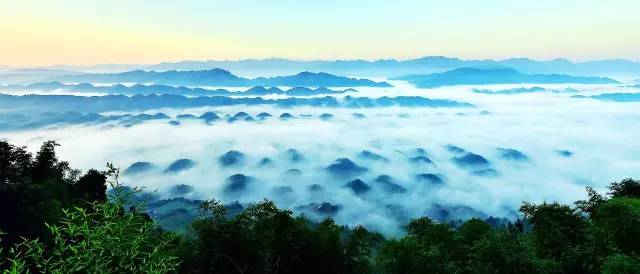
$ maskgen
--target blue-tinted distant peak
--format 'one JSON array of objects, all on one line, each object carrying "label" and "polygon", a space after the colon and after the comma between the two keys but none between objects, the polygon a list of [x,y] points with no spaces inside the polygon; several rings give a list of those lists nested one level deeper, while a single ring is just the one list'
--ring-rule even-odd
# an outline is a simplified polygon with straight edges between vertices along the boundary
[{"label": "blue-tinted distant peak", "polygon": [[457,74],[465,74],[469,73],[480,74],[478,73],[487,74],[521,74],[516,70],[511,68],[505,67],[482,68],[474,67],[461,67],[463,68],[459,68],[449,71],[448,73],[452,75]]},{"label": "blue-tinted distant peak", "polygon": [[404,80],[409,82],[420,88],[435,88],[444,86],[461,85],[479,85],[502,84],[520,84],[524,83],[541,84],[565,84],[569,83],[582,84],[613,84],[620,83],[610,78],[602,77],[574,76],[562,74],[528,74],[522,73],[512,68],[503,67],[487,68],[463,67],[439,73],[411,75],[393,78],[397,80]]}]

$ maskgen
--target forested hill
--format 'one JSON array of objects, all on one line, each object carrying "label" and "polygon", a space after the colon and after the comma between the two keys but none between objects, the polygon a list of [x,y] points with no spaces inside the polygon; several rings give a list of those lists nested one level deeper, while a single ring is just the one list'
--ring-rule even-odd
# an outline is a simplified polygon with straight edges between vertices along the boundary
[{"label": "forested hill", "polygon": [[269,201],[257,201],[238,213],[214,200],[206,201],[199,205],[198,216],[182,234],[168,232],[159,227],[145,210],[142,192],[122,186],[119,181],[119,170],[109,164],[104,172],[94,169],[83,172],[74,169],[56,155],[57,142],[46,141],[37,153],[31,154],[24,149],[0,140],[0,228],[1,232],[0,269],[5,273],[310,273],[640,273],[640,181],[629,179],[610,184],[608,194],[600,194],[587,187],[588,199],[565,205],[554,202],[538,204],[523,203],[519,219],[504,225],[493,225],[478,219],[465,220],[459,224],[439,223],[424,217],[411,220],[407,226],[405,235],[398,238],[389,238],[361,226],[349,227],[341,226],[329,218],[317,223],[284,209]]}]

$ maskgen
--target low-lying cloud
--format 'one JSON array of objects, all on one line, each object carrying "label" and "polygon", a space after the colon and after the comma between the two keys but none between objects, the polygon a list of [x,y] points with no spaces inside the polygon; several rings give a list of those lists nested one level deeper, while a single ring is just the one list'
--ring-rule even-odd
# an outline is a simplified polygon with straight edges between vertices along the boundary
[{"label": "low-lying cloud", "polygon": [[[470,87],[443,88],[424,91],[400,85],[396,93],[468,101],[477,108],[447,108],[441,109],[396,107],[359,109],[300,106],[284,109],[270,105],[206,107],[183,109],[170,108],[149,110],[151,114],[160,111],[172,117],[182,113],[198,116],[213,110],[221,117],[242,112],[255,118],[261,113],[272,114],[261,121],[214,122],[208,124],[198,119],[183,119],[179,125],[170,125],[165,121],[153,120],[130,127],[93,125],[78,125],[42,130],[31,130],[2,134],[10,141],[34,150],[45,140],[53,139],[61,143],[60,157],[70,161],[72,166],[84,169],[104,166],[105,162],[113,162],[125,169],[135,163],[140,170],[123,175],[122,183],[156,189],[161,197],[182,196],[193,199],[219,199],[226,203],[246,203],[266,198],[275,200],[279,205],[313,217],[333,216],[341,224],[363,224],[385,233],[398,233],[402,224],[409,218],[426,214],[439,218],[466,218],[474,216],[491,216],[513,218],[522,201],[554,201],[571,202],[585,197],[584,186],[601,189],[612,181],[640,175],[639,144],[640,130],[632,126],[640,121],[637,104],[605,102],[575,98],[560,93],[482,94],[472,92]],[[571,86],[587,93],[608,88]],[[286,111],[295,119],[283,120],[278,117]],[[511,89],[519,86],[499,86],[496,90]],[[543,87],[549,89],[570,87],[554,85]],[[331,118],[319,119],[323,113],[331,113]]]}]

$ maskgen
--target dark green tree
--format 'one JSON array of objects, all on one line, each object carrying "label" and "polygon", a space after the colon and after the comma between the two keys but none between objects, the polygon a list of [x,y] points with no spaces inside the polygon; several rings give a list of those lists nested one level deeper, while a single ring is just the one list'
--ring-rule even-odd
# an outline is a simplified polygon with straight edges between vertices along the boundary
[{"label": "dark green tree", "polygon": [[597,208],[592,215],[592,221],[594,226],[595,238],[601,241],[609,241],[615,249],[625,254],[640,254],[640,199],[626,198],[613,198]]},{"label": "dark green tree", "polygon": [[73,186],[73,190],[75,195],[77,195],[77,198],[90,203],[97,202],[104,202],[107,200],[106,193],[107,187],[106,182],[107,176],[102,172],[98,171],[94,169],[90,169],[86,174],[79,178],[77,182]]},{"label": "dark green tree", "polygon": [[374,265],[372,253],[375,246],[378,243],[382,240],[381,236],[377,234],[369,232],[364,226],[356,226],[350,233],[346,240],[345,247],[346,267],[348,273],[371,273],[373,269]]},{"label": "dark green tree", "polygon": [[638,257],[619,254],[615,254],[606,258],[606,259],[602,268],[602,274],[640,274],[640,260]]},{"label": "dark green tree", "polygon": [[0,185],[5,184],[9,185],[25,183],[30,179],[30,174],[33,163],[33,159],[31,154],[25,150],[25,147],[17,147],[12,145],[5,141],[0,141]]},{"label": "dark green tree", "polygon": [[33,180],[37,183],[51,182],[58,183],[64,182],[65,177],[71,169],[70,168],[68,162],[58,160],[55,149],[60,145],[54,141],[45,141],[37,153],[33,163],[32,176]]},{"label": "dark green tree", "polygon": [[612,183],[609,187],[610,192],[609,193],[613,198],[620,197],[625,197],[640,198],[640,181],[631,179],[630,177],[619,182]]},{"label": "dark green tree", "polygon": [[593,258],[589,252],[585,252],[586,247],[582,245],[586,243],[587,237],[586,231],[588,223],[584,216],[577,210],[566,205],[562,205],[556,202],[550,203],[544,203],[537,205],[526,203],[519,209],[533,225],[533,235],[538,256],[543,259],[555,260],[560,263],[562,271],[573,273],[586,273],[592,270],[592,266]]},{"label": "dark green tree", "polygon": [[407,227],[407,236],[401,239],[389,241],[382,245],[378,259],[381,266],[385,271],[393,273],[448,273],[459,272],[459,268],[455,263],[453,259],[458,244],[455,239],[455,232],[452,227],[447,224],[437,223],[426,217],[423,217],[412,220]]},{"label": "dark green tree", "polygon": [[535,273],[551,273],[556,272],[552,270],[559,269],[559,265],[554,265],[552,260],[539,259],[536,253],[536,249],[535,244],[532,238],[525,234],[515,234],[504,231],[497,231],[493,230],[486,234],[473,244],[469,254],[470,259],[467,263],[463,263],[465,273]]}]

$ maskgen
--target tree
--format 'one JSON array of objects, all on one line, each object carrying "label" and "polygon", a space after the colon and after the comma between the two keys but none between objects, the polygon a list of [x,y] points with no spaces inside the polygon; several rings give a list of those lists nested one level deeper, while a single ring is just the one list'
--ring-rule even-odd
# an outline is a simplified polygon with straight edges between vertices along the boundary
[{"label": "tree", "polygon": [[592,267],[593,259],[590,253],[585,251],[583,244],[587,242],[586,231],[588,224],[587,220],[576,210],[566,205],[562,205],[556,202],[550,203],[545,203],[538,205],[524,203],[520,210],[524,215],[533,225],[533,239],[535,240],[536,252],[539,257],[543,259],[553,259],[560,263],[562,271],[571,272],[587,273]]},{"label": "tree", "polygon": [[326,218],[319,222],[315,227],[310,236],[311,240],[311,254],[307,261],[309,263],[306,273],[346,273],[346,258],[344,251],[342,237],[343,229],[335,223],[334,219]]},{"label": "tree", "polygon": [[370,233],[364,226],[356,226],[346,240],[345,247],[346,267],[348,273],[372,273],[373,262],[371,254],[375,244],[381,240],[381,236],[379,235]]},{"label": "tree", "polygon": [[37,183],[53,182],[58,183],[64,182],[65,176],[71,171],[68,162],[58,160],[55,150],[56,147],[60,146],[56,141],[45,141],[36,155],[32,170],[32,178]]},{"label": "tree", "polygon": [[529,221],[534,225],[533,232],[539,254],[544,257],[556,257],[560,256],[562,252],[578,244],[584,237],[584,230],[586,226],[585,220],[573,209],[568,206],[560,204],[556,202],[548,204],[546,202],[539,205],[535,205],[526,203],[519,209]]},{"label": "tree", "polygon": [[592,188],[590,187],[586,187],[588,198],[587,200],[581,200],[577,201],[574,203],[578,209],[585,213],[592,214],[595,209],[596,208],[601,205],[606,201],[605,197],[604,197],[598,193]]},{"label": "tree", "polygon": [[12,145],[5,141],[0,141],[0,185],[5,184],[10,185],[24,183],[28,180],[29,173],[32,167],[33,162],[32,155],[24,149],[26,147],[17,147]]},{"label": "tree", "polygon": [[469,256],[469,262],[462,264],[465,268],[465,273],[548,273],[559,267],[550,260],[539,259],[536,254],[536,249],[534,241],[527,234],[511,234],[504,231],[491,231],[483,237],[478,240],[471,248]]},{"label": "tree", "polygon": [[191,233],[194,237],[197,248],[196,259],[200,272],[245,273],[267,273],[271,272],[284,273],[294,273],[312,261],[310,257],[313,253],[310,247],[312,243],[309,236],[310,232],[306,220],[293,218],[291,211],[278,209],[274,202],[266,201],[249,205],[245,210],[233,218],[227,218],[225,208],[217,201],[204,202],[201,208],[200,218],[193,222],[190,228]]},{"label": "tree", "polygon": [[619,182],[612,183],[609,187],[610,192],[609,193],[613,198],[620,197],[625,197],[640,198],[640,181],[631,179],[630,177]]},{"label": "tree", "polygon": [[383,244],[379,252],[378,261],[382,268],[386,271],[392,273],[450,273],[459,271],[459,269],[455,264],[453,257],[457,244],[454,237],[456,232],[447,224],[436,223],[427,217],[422,217],[411,220],[407,227],[407,236],[397,240],[393,239]]},{"label": "tree", "polygon": [[471,246],[478,241],[482,239],[487,235],[492,232],[491,226],[484,221],[477,218],[473,218],[463,223],[458,229],[457,232],[458,236],[463,243],[469,246]]},{"label": "tree", "polygon": [[82,208],[75,208],[68,210],[64,210],[64,218],[60,225],[49,226],[52,237],[52,245],[47,245],[37,240],[24,240],[11,250],[11,268],[19,269],[19,273],[27,271],[46,273],[166,273],[176,271],[178,260],[170,251],[174,236],[157,230],[152,222],[140,215],[133,212],[124,212],[120,206],[109,203],[97,204],[91,213]]},{"label": "tree", "polygon": [[634,199],[626,197],[624,198],[613,198],[609,200],[601,206],[597,208],[592,215],[593,224],[596,228],[596,238],[609,240],[613,245],[623,253],[628,254],[640,254],[640,199]]},{"label": "tree", "polygon": [[415,238],[405,237],[398,239],[391,239],[383,244],[378,253],[377,260],[378,265],[387,273],[430,273],[425,271],[431,270],[428,266],[430,262],[424,259],[429,259],[427,251],[422,248],[416,240]]},{"label": "tree", "polygon": [[56,142],[50,141],[43,144],[35,160],[23,147],[16,147],[5,142],[0,142],[0,197],[0,229],[8,233],[3,244],[7,246],[12,245],[22,237],[33,238],[48,238],[48,233],[45,222],[54,223],[61,217],[61,209],[70,205],[72,201],[70,194],[68,181],[65,177],[70,170],[65,162],[59,162],[55,155]]},{"label": "tree", "polygon": [[105,202],[107,197],[106,196],[106,189],[107,191],[106,180],[107,178],[105,174],[94,169],[91,169],[83,176],[79,178],[79,179],[73,186],[74,191],[78,198],[82,200],[90,203],[95,202]]},{"label": "tree", "polygon": [[79,180],[76,175],[79,171],[71,169],[67,162],[57,160],[55,148],[60,145],[53,141],[48,141],[43,144],[34,159],[23,147],[17,147],[3,141],[0,145],[0,209],[0,230],[7,233],[2,244],[7,247],[19,241],[22,236],[31,239],[37,238],[46,243],[51,235],[45,224],[56,225],[63,216],[63,209],[71,208],[75,206],[90,207],[89,203],[106,201],[106,194],[105,175],[96,170],[90,170]]},{"label": "tree", "polygon": [[602,268],[602,274],[640,274],[640,259],[637,257],[619,254],[615,254],[606,258],[605,262]]}]

